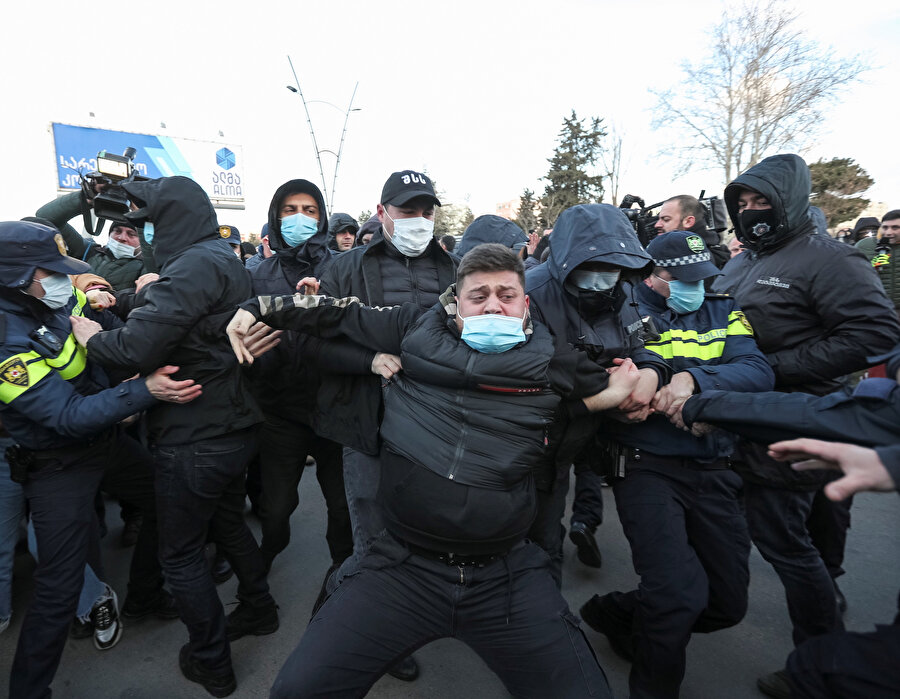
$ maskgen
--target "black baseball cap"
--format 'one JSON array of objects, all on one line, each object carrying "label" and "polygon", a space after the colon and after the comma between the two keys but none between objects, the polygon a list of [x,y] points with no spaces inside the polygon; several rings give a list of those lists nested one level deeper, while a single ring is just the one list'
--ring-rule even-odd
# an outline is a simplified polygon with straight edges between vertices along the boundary
[{"label": "black baseball cap", "polygon": [[442,206],[435,193],[433,185],[428,175],[411,170],[406,170],[392,173],[385,183],[380,201],[384,205],[402,206],[416,197],[427,196],[436,206]]},{"label": "black baseball cap", "polygon": [[67,255],[62,235],[54,228],[31,222],[16,221],[12,222],[0,222],[0,286],[18,288],[26,286],[32,281],[35,269],[40,268],[63,274],[80,274],[90,271],[90,265]]},{"label": "black baseball cap", "polygon": [[652,258],[655,266],[665,268],[676,280],[686,282],[695,282],[715,276],[722,275],[720,271],[711,261],[711,254],[701,236],[689,231],[672,231],[659,235],[650,242],[646,249]]}]

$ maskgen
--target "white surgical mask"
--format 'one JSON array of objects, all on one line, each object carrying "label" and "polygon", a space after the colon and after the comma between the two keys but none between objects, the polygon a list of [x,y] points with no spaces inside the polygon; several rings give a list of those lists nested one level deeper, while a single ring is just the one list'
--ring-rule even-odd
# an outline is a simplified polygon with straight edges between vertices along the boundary
[{"label": "white surgical mask", "polygon": [[52,309],[57,309],[61,308],[67,304],[73,292],[73,288],[70,278],[65,274],[57,273],[39,280],[44,292],[44,296],[39,300]]},{"label": "white surgical mask", "polygon": [[116,259],[130,259],[136,257],[140,252],[140,247],[136,248],[116,240],[110,237],[106,245],[107,249],[111,252]]},{"label": "white surgical mask", "polygon": [[394,229],[390,241],[400,253],[407,257],[416,257],[422,254],[433,239],[434,222],[424,217],[393,219],[388,215],[385,207],[384,214],[393,221]]}]

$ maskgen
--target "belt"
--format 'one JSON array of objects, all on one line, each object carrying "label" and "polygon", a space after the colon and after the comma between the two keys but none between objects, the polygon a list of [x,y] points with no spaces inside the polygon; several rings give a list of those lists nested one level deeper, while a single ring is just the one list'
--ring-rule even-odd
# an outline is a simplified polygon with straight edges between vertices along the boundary
[{"label": "belt", "polygon": [[508,551],[486,554],[458,554],[450,552],[442,552],[417,546],[401,539],[401,541],[411,553],[433,561],[444,563],[449,566],[462,567],[482,567],[507,555]]},{"label": "belt", "polygon": [[732,465],[730,457],[723,457],[709,461],[700,461],[696,459],[676,456],[663,456],[645,451],[637,448],[626,447],[624,451],[627,463],[637,466],[658,464],[669,467],[676,466],[693,470],[723,470],[730,469]]},{"label": "belt", "polygon": [[38,470],[59,461],[66,462],[75,460],[81,457],[84,453],[105,445],[117,435],[117,427],[111,427],[98,434],[90,440],[69,446],[49,449],[32,450],[35,466],[32,470]]}]

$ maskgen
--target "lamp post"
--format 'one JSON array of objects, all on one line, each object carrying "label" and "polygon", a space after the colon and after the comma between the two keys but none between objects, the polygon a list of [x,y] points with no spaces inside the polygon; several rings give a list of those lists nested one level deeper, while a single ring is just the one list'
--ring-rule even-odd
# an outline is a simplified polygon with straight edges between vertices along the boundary
[{"label": "lamp post", "polygon": [[[356,92],[358,88],[358,82],[356,83],[347,109],[343,110],[335,104],[322,100],[306,100],[300,87],[299,81],[290,56],[287,57],[297,86],[287,85],[287,89],[294,93],[298,94],[302,102],[313,143],[320,175],[327,214],[331,215],[331,205],[333,201],[338,171],[341,159],[350,113],[361,109],[352,107]],[[307,104],[320,103],[333,107],[345,115],[339,147],[336,153],[332,150],[319,148]],[[336,161],[334,170],[330,198],[328,190],[321,159],[321,153],[328,153],[336,157]]]}]

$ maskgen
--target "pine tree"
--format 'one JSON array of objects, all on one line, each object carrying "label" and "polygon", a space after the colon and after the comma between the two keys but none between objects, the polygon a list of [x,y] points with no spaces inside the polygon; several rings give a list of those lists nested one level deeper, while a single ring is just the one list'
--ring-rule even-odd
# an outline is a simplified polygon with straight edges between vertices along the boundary
[{"label": "pine tree", "polygon": [[528,233],[539,227],[538,216],[534,213],[538,203],[534,197],[534,191],[525,188],[519,202],[518,212],[514,221],[522,230]]},{"label": "pine tree", "polygon": [[603,195],[603,175],[593,174],[603,147],[602,139],[607,135],[600,118],[579,119],[574,109],[569,117],[564,119],[563,126],[559,134],[559,141],[552,158],[548,160],[550,168],[544,179],[548,181],[541,201],[543,221],[550,227],[562,211],[577,204],[601,202]]},{"label": "pine tree", "polygon": [[811,204],[820,208],[825,214],[829,227],[854,219],[869,205],[870,200],[856,195],[864,192],[871,187],[874,182],[864,169],[851,158],[833,158],[828,161],[820,160],[809,165],[812,184]]}]

